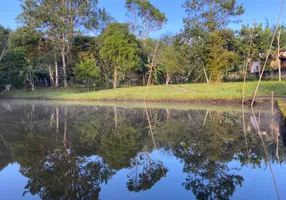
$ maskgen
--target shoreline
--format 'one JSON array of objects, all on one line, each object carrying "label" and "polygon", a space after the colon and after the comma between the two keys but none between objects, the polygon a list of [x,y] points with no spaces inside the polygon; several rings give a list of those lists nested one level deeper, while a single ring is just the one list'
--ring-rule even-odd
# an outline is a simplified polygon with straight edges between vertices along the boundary
[{"label": "shoreline", "polygon": [[[147,87],[142,86],[138,86],[122,88],[93,91],[88,91],[84,88],[69,88],[65,89],[59,88],[58,89],[52,88],[38,88],[34,91],[17,90],[4,94],[0,94],[0,99],[15,99],[34,100],[57,101],[74,101],[97,102],[107,102],[148,103],[186,104],[192,104],[196,103],[217,105],[224,104],[241,105],[242,99],[242,82],[237,82],[235,83],[207,84],[187,84],[163,86],[164,85],[150,86],[146,97],[146,101],[144,101],[144,95]],[[270,94],[273,90],[275,96],[275,100],[279,99],[286,100],[286,81],[280,82],[268,81],[270,82],[262,82],[260,88],[256,101],[259,104],[271,101]],[[245,104],[248,106],[256,86],[256,82],[247,82],[245,90]]]},{"label": "shoreline", "polygon": [[[104,106],[111,107],[134,108],[143,108],[146,106],[147,108],[162,109],[188,110],[196,109],[201,110],[225,111],[242,112],[242,106],[241,101],[212,101],[208,100],[200,101],[202,100],[180,101],[146,101],[144,104],[144,100],[135,100],[131,101],[121,100],[118,101],[109,99],[110,100],[86,100],[88,101],[80,100],[69,99],[41,98],[0,98],[0,102],[5,102],[17,104],[41,104],[53,106]],[[257,104],[254,109],[262,112],[270,108],[270,102],[269,101]],[[251,108],[247,105],[243,105],[246,112],[251,112]]]}]

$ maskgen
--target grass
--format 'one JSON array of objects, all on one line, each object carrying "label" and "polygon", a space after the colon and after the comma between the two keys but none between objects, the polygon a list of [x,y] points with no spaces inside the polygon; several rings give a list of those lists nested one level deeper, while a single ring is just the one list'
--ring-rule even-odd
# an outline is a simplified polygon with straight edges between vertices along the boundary
[{"label": "grass", "polygon": [[286,119],[286,101],[284,100],[278,100],[278,106],[284,118]]},{"label": "grass", "polygon": [[[196,100],[205,101],[227,101],[232,102],[241,100],[243,83],[239,82],[233,83],[211,84],[188,84],[172,85],[150,86],[148,90],[147,101],[156,101],[160,102],[175,101],[184,102]],[[140,86],[136,87],[122,88],[96,91],[92,92],[86,92],[81,89],[53,89],[49,88],[45,89],[37,89],[31,93],[24,90],[17,90],[0,96],[3,98],[14,98],[37,99],[71,100],[80,100],[102,101],[106,100],[121,101],[142,101],[145,93],[145,87]],[[274,91],[275,96],[286,96],[286,81],[281,82],[273,81],[266,82],[262,82],[258,94],[260,96],[269,96],[271,91]],[[256,86],[257,82],[247,82],[245,92],[247,98],[251,97]]]}]

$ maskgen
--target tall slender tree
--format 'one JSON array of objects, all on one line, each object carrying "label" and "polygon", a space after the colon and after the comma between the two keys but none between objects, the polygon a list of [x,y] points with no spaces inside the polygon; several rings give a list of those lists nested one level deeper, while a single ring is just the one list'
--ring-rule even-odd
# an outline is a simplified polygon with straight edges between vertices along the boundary
[{"label": "tall slender tree", "polygon": [[166,22],[167,20],[165,13],[163,13],[157,8],[147,0],[126,0],[125,6],[128,12],[127,14],[130,18],[130,19],[129,23],[131,32],[135,34],[138,38],[140,38],[144,41],[148,39],[150,33],[160,30]]}]

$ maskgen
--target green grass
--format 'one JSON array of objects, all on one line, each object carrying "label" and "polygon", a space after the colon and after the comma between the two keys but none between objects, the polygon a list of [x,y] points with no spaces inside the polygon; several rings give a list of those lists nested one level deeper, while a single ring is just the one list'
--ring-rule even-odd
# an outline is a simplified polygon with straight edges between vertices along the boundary
[{"label": "green grass", "polygon": [[[152,101],[183,101],[201,100],[210,101],[237,101],[241,100],[243,83],[239,82],[233,83],[211,84],[185,84],[164,86],[166,85],[158,86],[150,86],[148,90],[147,100]],[[143,100],[145,92],[145,87],[138,87],[122,88],[105,90],[90,92],[84,92],[83,89],[37,89],[31,93],[24,90],[19,90],[0,96],[4,98],[17,98],[40,99],[70,100],[100,100],[129,101],[134,101]],[[271,91],[274,91],[275,96],[286,96],[286,81],[281,82],[273,81],[266,82],[262,82],[259,89],[258,96],[269,96]],[[247,82],[245,93],[247,98],[251,97],[255,89],[257,82]]]},{"label": "green grass", "polygon": [[286,119],[286,101],[284,100],[278,100],[278,106],[284,118]]}]

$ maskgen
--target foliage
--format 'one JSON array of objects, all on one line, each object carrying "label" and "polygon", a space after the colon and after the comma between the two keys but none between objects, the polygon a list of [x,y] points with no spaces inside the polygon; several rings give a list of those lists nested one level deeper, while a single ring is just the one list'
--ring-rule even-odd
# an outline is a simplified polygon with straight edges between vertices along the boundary
[{"label": "foliage", "polygon": [[151,33],[155,31],[160,30],[167,21],[167,19],[164,13],[163,13],[157,8],[154,5],[153,6],[149,0],[126,0],[125,6],[128,12],[130,19],[131,19],[129,23],[131,32],[135,34],[137,36],[143,39],[144,41],[148,39],[150,34]]},{"label": "foliage", "polygon": [[243,5],[237,5],[236,0],[229,0],[225,1],[221,0],[216,1],[202,0],[204,1],[190,0],[186,0],[184,7],[189,16],[184,19],[185,28],[184,32],[191,48],[195,48],[200,54],[193,54],[193,59],[197,60],[204,67],[208,67],[208,74],[205,72],[206,79],[208,80],[208,76],[212,77],[212,80],[216,82],[221,82],[222,76],[226,71],[227,68],[232,68],[228,65],[233,63],[234,57],[233,49],[230,49],[229,46],[224,46],[229,43],[228,38],[223,36],[227,34],[225,27],[232,22],[231,19],[244,13]]},{"label": "foliage", "polygon": [[38,74],[42,71],[40,64],[41,61],[40,58],[43,53],[42,46],[43,48],[44,40],[42,34],[42,33],[36,30],[29,27],[24,27],[17,29],[15,32],[11,33],[10,40],[10,48],[17,52],[22,52],[24,55],[24,64],[19,71],[19,73],[20,77],[24,77],[24,80],[21,80],[25,83],[28,82],[32,90],[34,90],[35,83],[35,79],[36,79]]},{"label": "foliage", "polygon": [[100,69],[97,67],[95,59],[93,55],[91,54],[92,55],[81,54],[80,56],[81,60],[76,66],[73,70],[74,73],[77,80],[83,81],[87,81],[86,82],[88,86],[89,87],[91,83],[95,82],[100,83]]},{"label": "foliage", "polygon": [[33,0],[25,0],[22,5],[23,13],[17,18],[21,21],[26,25],[36,27],[47,35],[47,37],[53,41],[55,54],[60,52],[62,60],[62,71],[64,82],[64,87],[68,87],[67,72],[67,67],[66,54],[70,52],[72,42],[76,34],[80,33],[82,29],[89,29],[93,28],[96,29],[98,24],[98,20],[101,19],[97,7],[97,0],[81,0],[77,1],[73,0],[62,0],[64,1],[48,0],[41,1]]},{"label": "foliage", "polygon": [[244,9],[242,4],[238,5],[236,0],[218,0],[214,1],[208,0],[186,0],[184,6],[188,15],[184,20],[185,25],[188,30],[189,26],[199,26],[203,30],[209,32],[213,32],[225,27],[232,22],[231,18],[244,14]]},{"label": "foliage", "polygon": [[185,70],[188,63],[183,55],[180,51],[176,51],[173,46],[169,47],[164,48],[159,56],[159,59],[161,63],[164,67],[164,71],[166,82],[167,85],[171,79],[173,75],[183,73]]},{"label": "foliage", "polygon": [[103,45],[102,49],[100,50],[100,54],[103,59],[106,63],[110,62],[114,69],[113,76],[114,77],[113,86],[115,89],[117,86],[119,81],[124,77],[125,73],[133,69],[138,66],[139,60],[139,44],[134,35],[130,34],[128,30],[128,24],[111,23],[102,35]]},{"label": "foliage", "polygon": [[233,52],[229,51],[223,47],[224,43],[223,39],[219,33],[211,33],[211,41],[210,52],[208,56],[207,62],[207,66],[211,74],[211,77],[216,83],[221,81],[225,72],[233,66],[236,60],[236,56]]}]

